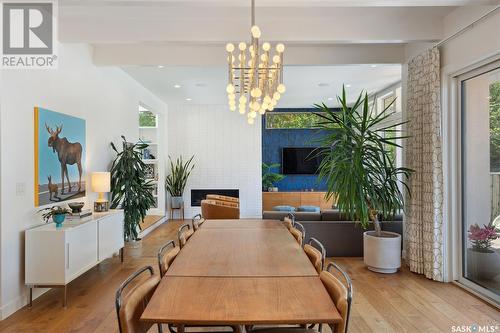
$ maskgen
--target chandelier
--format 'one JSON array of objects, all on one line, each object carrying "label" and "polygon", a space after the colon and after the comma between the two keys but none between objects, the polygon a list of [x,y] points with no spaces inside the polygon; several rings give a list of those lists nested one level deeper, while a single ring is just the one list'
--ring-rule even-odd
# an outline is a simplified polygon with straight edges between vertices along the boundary
[{"label": "chandelier", "polygon": [[272,48],[270,43],[266,42],[260,45],[259,40],[261,33],[259,27],[255,25],[255,0],[251,0],[251,41],[248,45],[244,42],[238,43],[238,50],[235,51],[235,45],[231,43],[226,44],[228,67],[228,84],[226,89],[228,96],[229,107],[231,111],[236,111],[237,105],[240,114],[247,114],[247,120],[249,124],[253,124],[257,114],[263,115],[267,111],[272,111],[286,89],[283,83],[283,53],[285,48],[282,43],[276,44],[274,55],[272,53]]}]

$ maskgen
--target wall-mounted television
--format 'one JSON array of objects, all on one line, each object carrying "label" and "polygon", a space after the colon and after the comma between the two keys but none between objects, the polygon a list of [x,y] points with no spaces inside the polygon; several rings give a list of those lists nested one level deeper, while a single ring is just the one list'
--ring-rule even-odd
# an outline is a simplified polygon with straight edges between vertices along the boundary
[{"label": "wall-mounted television", "polygon": [[295,174],[300,175],[317,174],[322,158],[321,156],[317,156],[318,150],[314,147],[286,147],[282,149],[282,173],[286,175],[291,175]]}]

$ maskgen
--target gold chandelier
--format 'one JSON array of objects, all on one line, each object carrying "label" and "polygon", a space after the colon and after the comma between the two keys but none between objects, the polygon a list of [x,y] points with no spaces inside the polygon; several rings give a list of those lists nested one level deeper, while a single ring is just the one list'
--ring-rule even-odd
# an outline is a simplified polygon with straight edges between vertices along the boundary
[{"label": "gold chandelier", "polygon": [[276,44],[274,56],[271,52],[271,44],[267,42],[260,45],[259,40],[261,33],[259,27],[255,25],[255,0],[251,0],[251,41],[248,47],[244,41],[238,44],[238,50],[233,54],[235,47],[231,42],[226,45],[226,50],[228,54],[228,72],[229,82],[226,89],[228,96],[229,107],[231,111],[236,111],[236,104],[238,99],[238,107],[240,115],[247,114],[247,119],[249,124],[253,124],[258,113],[262,115],[267,111],[272,111],[286,89],[283,83],[283,53],[285,48],[282,43]]}]

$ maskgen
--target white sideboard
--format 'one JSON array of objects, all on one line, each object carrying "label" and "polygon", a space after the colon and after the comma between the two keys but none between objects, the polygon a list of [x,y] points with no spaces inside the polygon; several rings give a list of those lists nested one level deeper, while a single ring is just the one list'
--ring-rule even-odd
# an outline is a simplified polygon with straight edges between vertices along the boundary
[{"label": "white sideboard", "polygon": [[25,231],[25,283],[30,289],[29,307],[32,303],[32,289],[38,287],[64,287],[64,306],[66,306],[66,287],[68,283],[99,263],[119,251],[123,262],[124,232],[124,216],[122,210],[111,210],[105,213],[95,213],[90,217],[85,218],[80,221],[65,221],[61,227],[57,227],[54,223],[45,224]]}]

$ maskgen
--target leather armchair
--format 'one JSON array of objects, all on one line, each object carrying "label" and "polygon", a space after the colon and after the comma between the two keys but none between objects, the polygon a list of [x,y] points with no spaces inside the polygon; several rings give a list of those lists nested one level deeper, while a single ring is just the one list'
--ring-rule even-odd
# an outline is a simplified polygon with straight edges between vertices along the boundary
[{"label": "leather armchair", "polygon": [[206,199],[210,200],[214,200],[228,202],[235,203],[239,205],[239,198],[214,194],[207,194],[206,197]]},{"label": "leather armchair", "polygon": [[202,217],[206,219],[239,219],[240,213],[239,204],[234,202],[223,201],[208,199],[204,199],[206,200],[202,200],[201,205]]}]

